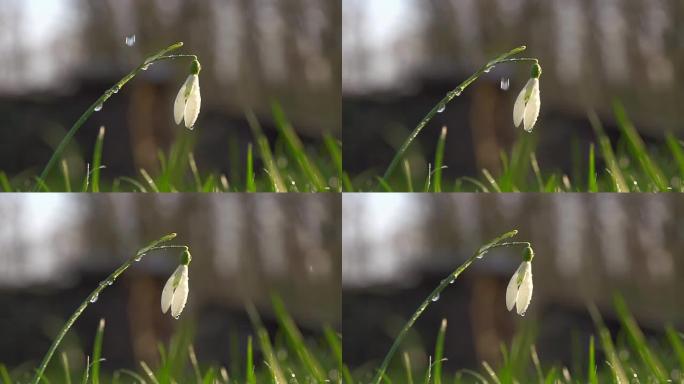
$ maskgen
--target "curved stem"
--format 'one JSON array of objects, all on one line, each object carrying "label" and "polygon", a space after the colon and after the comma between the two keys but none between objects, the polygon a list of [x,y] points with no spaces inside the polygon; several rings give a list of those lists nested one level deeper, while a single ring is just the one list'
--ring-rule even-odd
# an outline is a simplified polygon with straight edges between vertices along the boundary
[{"label": "curved stem", "polygon": [[[382,181],[386,182],[400,162],[408,148],[417,136],[436,114],[443,110],[450,101],[461,94],[467,87],[475,81],[483,74],[487,72],[494,66],[501,63],[510,62],[516,60],[509,57],[523,52],[526,48],[525,46],[520,46],[490,61],[483,66],[455,88],[447,93],[445,97],[438,102],[417,125],[402,145],[395,155],[382,177]],[[537,59],[531,59],[523,58],[515,61],[528,61]]]},{"label": "curved stem", "polygon": [[116,279],[134,263],[141,260],[148,252],[168,248],[186,248],[188,246],[158,245],[174,239],[177,234],[173,233],[162,237],[137,251],[135,255],[131,256],[128,260],[113,272],[94,289],[69,318],[56,337],[42,361],[31,382],[33,384],[38,384],[47,366],[62,340],[71,327],[78,318],[90,304],[95,302],[102,291],[107,287],[113,284]]},{"label": "curved stem", "polygon": [[[44,182],[46,178],[65,149],[73,137],[80,128],[96,110],[96,108],[101,108],[104,102],[121,89],[127,83],[135,77],[140,72],[147,69],[148,67],[164,57],[169,53],[183,46],[183,42],[178,42],[161,50],[154,55],[150,56],[140,65],[130,72],[112,87],[106,91],[85,111],[73,125],[66,134],[55,150],[39,177],[39,180]],[[33,190],[34,192],[38,190],[41,182],[37,182]]]},{"label": "curved stem", "polygon": [[427,297],[413,314],[396,337],[393,343],[379,368],[373,380],[372,384],[380,384],[380,383],[393,356],[410,329],[422,314],[433,301],[445,289],[464,271],[476,260],[481,258],[489,251],[496,248],[515,246],[529,246],[530,242],[505,242],[503,241],[514,236],[517,234],[517,230],[506,233],[498,237],[482,247],[477,251],[454,271],[444,278],[441,282]]}]

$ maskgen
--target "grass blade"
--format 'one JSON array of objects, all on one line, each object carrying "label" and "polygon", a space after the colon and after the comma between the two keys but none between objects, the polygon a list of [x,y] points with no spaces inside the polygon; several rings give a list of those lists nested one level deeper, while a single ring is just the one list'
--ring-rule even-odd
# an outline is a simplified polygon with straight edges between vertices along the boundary
[{"label": "grass blade", "polygon": [[594,336],[591,336],[589,346],[589,357],[587,377],[588,379],[588,383],[593,384],[598,384],[597,373],[595,358],[595,351]]},{"label": "grass blade", "polygon": [[594,144],[591,142],[589,152],[589,160],[588,179],[587,184],[588,192],[598,192],[597,183],[597,179],[595,167],[595,161]]},{"label": "grass blade", "polygon": [[661,382],[665,382],[669,378],[663,365],[654,353],[650,349],[641,330],[633,317],[630,313],[624,300],[621,296],[616,295],[614,301],[614,305],[619,318],[628,336],[628,340],[634,349],[640,356],[645,364],[650,370],[653,375]]},{"label": "grass blade", "polygon": [[435,347],[435,351],[434,376],[433,374],[435,384],[442,384],[442,360],[443,356],[444,348],[445,335],[447,326],[447,320],[443,319],[440,326]]},{"label": "grass blade", "polygon": [[681,179],[684,180],[684,151],[678,139],[677,139],[669,132],[665,135],[666,141],[668,147],[672,153],[677,163]]},{"label": "grass blade", "polygon": [[287,383],[279,362],[275,354],[267,331],[264,327],[257,311],[253,304],[249,303],[246,306],[246,310],[257,335],[258,341],[267,364],[271,371],[272,377],[276,383]]},{"label": "grass blade", "polygon": [[441,184],[442,180],[442,166],[444,154],[445,144],[447,133],[447,127],[443,126],[437,144],[435,158],[435,170],[433,187],[435,192],[441,192],[442,190]]},{"label": "grass blade", "polygon": [[350,179],[348,175],[343,168],[343,163],[341,150],[339,142],[331,136],[325,133],[324,138],[324,143],[329,153],[337,172],[338,176],[341,180],[341,184],[344,188],[344,190],[349,192],[353,191],[353,186]]},{"label": "grass blade", "polygon": [[648,154],[645,144],[628,118],[624,109],[621,103],[614,101],[613,108],[616,119],[619,126],[628,143],[628,147],[632,155],[638,162],[644,172],[648,175],[651,180],[660,191],[667,191],[668,187],[665,176],[661,170]]},{"label": "grass blade", "polygon": [[256,384],[255,370],[254,366],[253,357],[253,345],[252,347],[253,340],[251,334],[248,338],[247,345],[246,368],[246,384]]},{"label": "grass blade", "polygon": [[602,155],[607,165],[609,171],[615,183],[615,190],[618,192],[629,192],[629,189],[625,180],[625,178],[619,166],[612,148],[610,140],[603,130],[600,120],[594,111],[590,111],[588,114],[588,118],[597,138],[599,147]]},{"label": "grass blade", "polygon": [[282,109],[278,103],[274,102],[272,105],[272,112],[275,120],[276,126],[283,137],[285,141],[287,149],[297,162],[300,168],[306,175],[309,181],[317,191],[326,191],[326,185],[320,171],[314,163],[308,157],[301,141],[292,127],[286,118]]},{"label": "grass blade", "polygon": [[4,192],[12,192],[12,188],[9,180],[5,172],[4,171],[0,171],[0,185],[2,188]]},{"label": "grass blade", "polygon": [[100,180],[100,171],[102,155],[104,137],[105,133],[105,127],[101,126],[97,136],[93,154],[92,164],[93,168],[92,171],[91,192],[100,192],[100,185],[99,187]]},{"label": "grass blade", "polygon": [[342,376],[343,382],[348,383],[354,383],[352,378],[351,373],[346,365],[344,364],[343,357],[341,342],[336,332],[326,325],[324,328],[324,335],[332,352]]},{"label": "grass blade", "polygon": [[255,181],[253,161],[253,146],[251,142],[248,145],[247,153],[246,176],[246,192],[256,192]]},{"label": "grass blade", "polygon": [[64,158],[61,163],[61,169],[64,182],[65,190],[65,192],[71,192],[72,190],[70,179],[70,175],[67,161]]},{"label": "grass blade", "polygon": [[[0,378],[2,378],[4,384],[11,384],[13,383],[11,379],[11,377],[5,365],[4,364],[0,364]],[[69,384],[71,383],[66,383]]]},{"label": "grass blade", "polygon": [[684,344],[681,337],[675,329],[670,325],[666,325],[666,331],[667,337],[674,351],[680,365],[680,369],[684,369]]},{"label": "grass blade", "polygon": [[403,163],[403,168],[405,179],[406,179],[407,189],[408,192],[414,192],[414,190],[411,175],[411,171],[410,164],[408,160],[404,160]]},{"label": "grass blade", "polygon": [[99,384],[100,362],[101,355],[102,349],[103,336],[105,324],[104,317],[99,322],[94,341],[93,349],[92,378],[92,384]]},{"label": "grass blade", "polygon": [[271,179],[273,186],[274,192],[286,192],[287,190],[279,171],[273,159],[273,155],[268,140],[263,133],[261,126],[252,110],[246,110],[245,116],[256,140],[260,155],[268,174]]},{"label": "grass blade", "polygon": [[88,382],[90,366],[90,357],[88,356],[86,356],[86,361],[85,370],[82,377],[81,384],[87,384]]},{"label": "grass blade", "polygon": [[65,384],[72,384],[70,369],[68,358],[67,354],[63,351],[61,355],[62,359],[62,363],[64,374],[64,379]]},{"label": "grass blade", "polygon": [[280,297],[273,295],[272,298],[273,307],[278,321],[285,335],[289,345],[297,354],[302,363],[314,377],[317,381],[322,382],[326,379],[324,371],[321,365],[315,357],[310,353],[305,344],[301,333],[292,319],[287,312]]}]

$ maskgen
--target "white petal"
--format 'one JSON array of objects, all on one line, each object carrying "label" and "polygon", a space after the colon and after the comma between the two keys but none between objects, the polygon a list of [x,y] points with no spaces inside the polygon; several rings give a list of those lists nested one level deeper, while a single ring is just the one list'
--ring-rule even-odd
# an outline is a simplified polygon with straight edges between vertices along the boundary
[{"label": "white petal", "polygon": [[518,296],[516,300],[516,304],[517,314],[524,315],[530,303],[532,295],[533,288],[531,263],[529,262],[522,263],[526,265],[523,278],[519,288]]},{"label": "white petal", "polygon": [[191,80],[191,76],[189,76],[181,87],[175,99],[174,106],[174,117],[176,124],[180,124],[183,118],[184,113],[187,99],[187,89],[189,84]]},{"label": "white petal", "polygon": [[522,122],[525,108],[525,95],[527,87],[526,85],[520,92],[517,97],[514,105],[513,114],[513,121],[515,126],[518,127],[520,124]]},{"label": "white petal", "polygon": [[532,87],[531,94],[527,102],[525,107],[524,118],[524,127],[525,131],[530,132],[533,128],[537,120],[539,114],[540,108],[540,100],[539,83],[538,79],[534,78],[529,81],[533,81]]},{"label": "white petal", "polygon": [[182,267],[182,272],[179,283],[174,292],[172,302],[171,309],[171,313],[173,317],[177,318],[185,307],[189,290],[188,277],[188,269],[187,265],[182,265],[178,268]]},{"label": "white petal", "polygon": [[180,265],[169,278],[166,283],[163,289],[161,297],[161,309],[163,313],[166,313],[170,307],[175,289],[178,284],[177,281],[182,273]]},{"label": "white petal", "polygon": [[507,287],[506,294],[506,304],[508,311],[512,310],[515,305],[518,295],[519,281],[519,276],[521,271],[523,267],[523,264],[521,264],[511,278]]},{"label": "white petal", "polygon": [[192,129],[198,117],[200,111],[201,101],[200,91],[199,80],[197,75],[191,75],[192,80],[190,86],[189,84],[190,90],[189,95],[186,104],[184,113],[185,123],[186,128]]}]

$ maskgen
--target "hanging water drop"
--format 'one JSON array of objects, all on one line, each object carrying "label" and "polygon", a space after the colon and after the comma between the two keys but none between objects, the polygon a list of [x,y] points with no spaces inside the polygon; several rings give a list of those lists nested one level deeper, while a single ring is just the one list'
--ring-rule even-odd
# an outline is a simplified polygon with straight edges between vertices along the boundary
[{"label": "hanging water drop", "polygon": [[456,278],[454,276],[449,282],[449,284],[453,284],[454,283]]},{"label": "hanging water drop", "polygon": [[501,78],[500,83],[500,89],[506,91],[509,89],[510,83],[510,79],[508,78]]},{"label": "hanging water drop", "polygon": [[441,113],[445,111],[446,107],[446,105],[445,104],[441,104],[438,106],[437,113]]},{"label": "hanging water drop", "polygon": [[478,259],[482,259],[484,257],[484,253],[478,253],[480,254],[476,255],[477,260]]},{"label": "hanging water drop", "polygon": [[440,294],[438,293],[436,294],[430,299],[434,302],[438,301],[440,298]]},{"label": "hanging water drop", "polygon": [[490,66],[486,68],[485,67],[484,73],[489,73],[494,67],[495,66]]},{"label": "hanging water drop", "polygon": [[117,85],[116,85],[112,87],[111,92],[114,94],[118,93],[120,89],[121,88]]},{"label": "hanging water drop", "polygon": [[141,70],[146,71],[149,69],[150,64],[149,63],[144,65],[141,68]]},{"label": "hanging water drop", "polygon": [[179,314],[177,315],[171,316],[175,319],[178,320],[180,316]]},{"label": "hanging water drop", "polygon": [[102,110],[103,106],[102,104],[99,104],[95,106],[94,111],[97,112],[101,110]]},{"label": "hanging water drop", "polygon": [[89,301],[91,302],[89,303],[94,303],[98,300],[98,296],[100,295],[96,294],[92,296]]},{"label": "hanging water drop", "polygon": [[134,259],[135,262],[139,262],[142,259],[143,255],[144,254],[139,254],[141,255],[136,256]]},{"label": "hanging water drop", "polygon": [[520,316],[524,317],[526,313],[527,312],[523,312],[519,314]]},{"label": "hanging water drop", "polygon": [[132,47],[135,45],[136,41],[136,36],[134,33],[133,35],[125,37],[125,43],[128,47]]}]

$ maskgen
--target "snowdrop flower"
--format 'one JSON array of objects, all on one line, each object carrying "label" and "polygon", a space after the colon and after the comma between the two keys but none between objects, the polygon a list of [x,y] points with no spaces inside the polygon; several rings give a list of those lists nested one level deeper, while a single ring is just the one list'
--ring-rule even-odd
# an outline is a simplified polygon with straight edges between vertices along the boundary
[{"label": "snowdrop flower", "polygon": [[201,101],[199,81],[198,74],[201,69],[200,63],[196,60],[193,60],[191,67],[191,72],[177,94],[174,104],[174,116],[176,124],[180,124],[184,120],[186,128],[193,129],[200,111]]},{"label": "snowdrop flower", "polygon": [[508,310],[511,311],[515,305],[517,312],[520,316],[524,316],[530,303],[533,289],[531,260],[534,256],[532,248],[527,247],[523,256],[523,261],[512,277],[508,285],[506,293],[506,305]]},{"label": "snowdrop flower", "polygon": [[515,126],[518,127],[522,121],[524,122],[523,127],[526,132],[531,132],[537,120],[539,114],[540,108],[539,78],[541,74],[541,67],[536,63],[532,66],[531,77],[518,95],[514,105],[513,114],[513,121]]},{"label": "snowdrop flower", "polygon": [[172,316],[177,319],[180,315],[186,304],[189,290],[188,279],[188,266],[191,259],[190,254],[186,249],[183,254],[181,263],[167,281],[163,289],[161,297],[161,309],[163,313],[166,313],[170,307]]}]

